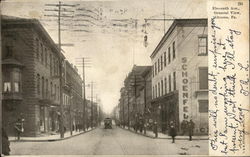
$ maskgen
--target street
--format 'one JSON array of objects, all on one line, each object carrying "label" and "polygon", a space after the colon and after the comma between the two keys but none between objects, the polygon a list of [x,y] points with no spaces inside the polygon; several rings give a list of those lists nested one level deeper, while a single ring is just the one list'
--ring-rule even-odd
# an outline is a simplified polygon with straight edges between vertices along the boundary
[{"label": "street", "polygon": [[113,126],[113,129],[104,129],[102,125],[101,127],[87,133],[68,139],[60,141],[48,142],[11,142],[11,155],[168,155],[181,154],[204,155],[208,154],[208,140],[196,140],[192,141],[182,140],[176,140],[176,143],[172,144],[171,140],[163,139],[155,139],[136,134],[126,130]]}]

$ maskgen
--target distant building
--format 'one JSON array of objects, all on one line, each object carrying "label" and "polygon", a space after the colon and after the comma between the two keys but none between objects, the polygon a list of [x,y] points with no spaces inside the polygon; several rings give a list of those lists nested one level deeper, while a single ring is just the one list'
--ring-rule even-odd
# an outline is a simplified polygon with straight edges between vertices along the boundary
[{"label": "distant building", "polygon": [[[82,88],[82,80],[80,76],[76,67],[68,62],[69,61],[65,60],[63,66],[62,75],[64,83],[62,97],[65,117],[64,118],[65,124],[64,124],[67,130],[71,130],[70,129],[74,130],[78,129],[82,129],[83,121],[83,107]],[[72,128],[69,127],[72,126]]]},{"label": "distant building", "polygon": [[42,133],[52,131],[58,131],[59,127],[59,118],[60,114],[59,112],[60,104],[59,64],[65,57],[60,52],[57,46],[43,27],[38,20],[18,18],[6,16],[2,16],[1,23],[2,31],[2,55],[3,87],[3,124],[6,128],[9,134],[10,135],[14,135],[14,124],[19,117],[25,119],[24,124],[24,131],[23,136],[37,136]]},{"label": "distant building", "polygon": [[[138,121],[144,117],[145,110],[146,110],[145,98],[143,95],[145,91],[144,90],[145,84],[148,88],[148,85],[150,85],[147,75],[145,75],[147,71],[151,69],[151,66],[136,66],[135,64],[132,70],[129,74],[124,81],[124,86],[125,87],[120,90],[121,94],[120,103],[120,119],[121,123],[126,125],[129,126],[134,126]],[[145,95],[148,95],[150,91]],[[146,101],[149,102],[147,99]]]},{"label": "distant building", "polygon": [[153,52],[151,56],[153,68],[152,75],[152,105],[154,109],[155,119],[158,123],[160,131],[166,132],[170,121],[175,121],[179,131],[180,131],[180,123],[184,120],[193,120],[195,124],[195,133],[204,134],[208,134],[208,71],[207,28],[207,19],[176,19],[170,27]]}]

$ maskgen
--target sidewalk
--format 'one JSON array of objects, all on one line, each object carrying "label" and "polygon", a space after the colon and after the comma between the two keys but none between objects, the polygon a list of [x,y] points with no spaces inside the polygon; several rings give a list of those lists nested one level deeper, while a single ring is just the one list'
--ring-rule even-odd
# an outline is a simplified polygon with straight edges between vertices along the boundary
[{"label": "sidewalk", "polygon": [[45,135],[37,137],[20,137],[20,140],[17,140],[17,138],[13,136],[9,136],[9,141],[12,142],[43,142],[54,141],[58,141],[68,139],[72,137],[73,137],[86,133],[95,129],[95,127],[91,129],[89,128],[88,130],[84,131],[73,131],[71,136],[69,131],[68,131],[64,134],[64,138],[60,138],[60,133],[59,133],[52,135],[47,135],[47,136]]},{"label": "sidewalk", "polygon": [[[152,138],[156,138],[154,133],[152,132],[154,131],[146,130],[146,134],[142,133],[144,132],[140,133],[139,131],[136,133],[132,127],[130,127],[130,131],[128,128],[129,127],[122,128],[124,127],[119,127],[125,130],[127,130],[131,132],[144,136]],[[158,135],[157,139],[172,139],[171,136],[170,136],[166,134],[164,134],[160,132],[158,132]],[[208,140],[208,135],[202,135],[198,136],[192,136],[192,139],[195,140]],[[178,140],[189,140],[189,136],[185,135],[187,136],[176,136],[175,139]]]}]

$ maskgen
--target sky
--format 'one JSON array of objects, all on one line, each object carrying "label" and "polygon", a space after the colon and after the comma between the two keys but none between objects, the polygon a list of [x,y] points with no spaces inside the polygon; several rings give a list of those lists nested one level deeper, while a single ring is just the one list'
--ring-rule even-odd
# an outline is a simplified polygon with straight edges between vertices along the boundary
[{"label": "sky", "polygon": [[[62,44],[73,44],[73,46],[62,46],[63,52],[69,62],[77,66],[79,74],[82,75],[81,58],[83,57],[87,58],[87,66],[85,70],[86,83],[94,82],[94,97],[97,97],[103,108],[106,113],[110,113],[114,107],[118,105],[120,94],[120,88],[124,86],[123,82],[126,76],[131,70],[134,64],[139,65],[151,65],[151,61],[150,56],[164,34],[164,24],[163,20],[155,21],[151,19],[164,19],[165,13],[165,19],[190,18],[207,18],[207,13],[206,0],[111,0],[107,0],[103,1],[99,0],[65,0],[60,2],[65,6],[60,7],[62,11],[61,24],[61,36]],[[58,43],[58,25],[57,18],[52,16],[58,16],[58,7],[54,5],[60,1],[50,0],[9,0],[1,2],[1,11],[3,15],[16,16],[26,18],[35,18],[39,20],[55,42]],[[165,21],[165,33],[173,21]],[[87,98],[90,98],[91,89],[87,86],[86,91]],[[145,33],[148,37],[148,43],[145,48],[144,41]],[[144,19],[148,19],[146,24]]]}]

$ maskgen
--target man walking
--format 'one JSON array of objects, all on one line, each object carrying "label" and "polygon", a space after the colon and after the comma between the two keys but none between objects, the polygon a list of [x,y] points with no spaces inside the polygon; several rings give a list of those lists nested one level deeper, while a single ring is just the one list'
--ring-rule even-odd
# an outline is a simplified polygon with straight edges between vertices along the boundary
[{"label": "man walking", "polygon": [[173,121],[172,122],[171,120],[170,124],[169,128],[170,126],[169,133],[169,134],[172,138],[172,143],[175,143],[175,137],[177,133],[176,134],[176,130],[175,125]]},{"label": "man walking", "polygon": [[191,118],[188,124],[189,140],[190,141],[192,141],[193,131],[193,130],[195,126],[194,122],[193,122]]}]

